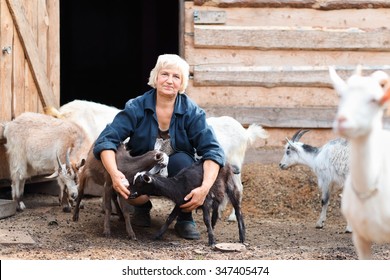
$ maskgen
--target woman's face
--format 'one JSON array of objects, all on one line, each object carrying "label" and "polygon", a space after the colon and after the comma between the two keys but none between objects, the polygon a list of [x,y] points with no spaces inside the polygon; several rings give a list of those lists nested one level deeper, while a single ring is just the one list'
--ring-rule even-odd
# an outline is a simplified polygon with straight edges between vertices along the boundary
[{"label": "woman's face", "polygon": [[180,89],[180,87],[182,83],[182,79],[180,71],[178,69],[170,68],[162,68],[159,72],[157,78],[157,86],[156,88],[158,93],[162,94],[171,95],[176,95]]}]

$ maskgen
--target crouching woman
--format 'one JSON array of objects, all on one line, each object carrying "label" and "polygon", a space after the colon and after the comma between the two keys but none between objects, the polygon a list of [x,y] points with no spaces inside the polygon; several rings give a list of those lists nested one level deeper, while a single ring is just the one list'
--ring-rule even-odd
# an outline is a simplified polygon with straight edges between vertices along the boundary
[{"label": "crouching woman", "polygon": [[[203,167],[204,173],[202,184],[185,196],[186,203],[180,206],[182,210],[176,221],[175,230],[180,237],[188,239],[199,239],[200,235],[192,216],[192,211],[202,205],[210,189],[217,177],[219,170],[225,163],[225,156],[212,128],[207,124],[205,112],[192,100],[185,93],[189,78],[189,64],[179,56],[174,54],[159,55],[155,67],[151,70],[148,84],[152,89],[126,103],[125,108],[118,113],[111,124],[107,125],[96,140],[93,151],[96,158],[100,159],[111,177],[115,191],[127,199],[130,193],[122,181],[125,177],[123,173],[118,170],[115,157],[115,153],[120,143],[130,136],[127,146],[133,156],[138,156],[156,148],[165,152],[169,155],[168,172],[168,177],[175,176],[180,170],[191,165],[196,159],[195,154],[202,157],[204,161]],[[150,211],[153,206],[148,196],[144,195],[130,201],[136,208],[131,222],[137,226],[147,227],[151,225]]]}]

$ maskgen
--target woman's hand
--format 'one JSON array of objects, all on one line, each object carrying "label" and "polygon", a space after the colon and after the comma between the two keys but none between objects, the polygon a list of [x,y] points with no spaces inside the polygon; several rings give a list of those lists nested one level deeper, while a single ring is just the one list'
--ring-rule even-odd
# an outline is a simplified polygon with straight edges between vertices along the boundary
[{"label": "woman's hand", "polygon": [[203,205],[205,199],[210,189],[206,187],[202,185],[202,186],[196,188],[191,191],[184,199],[185,201],[189,201],[184,204],[183,203],[180,207],[183,211],[184,212],[190,212],[196,209],[202,205]]},{"label": "woman's hand", "polygon": [[218,175],[220,168],[218,164],[211,160],[205,160],[203,164],[203,168],[204,172],[202,185],[199,187],[192,190],[184,199],[187,203],[181,205],[180,208],[185,212],[190,212],[194,210],[203,204],[206,197],[210,189],[214,183]]},{"label": "woman's hand", "polygon": [[115,151],[111,150],[103,150],[100,155],[101,159],[102,162],[105,168],[110,175],[112,181],[113,187],[113,189],[123,197],[127,200],[131,192],[127,189],[128,185],[125,185],[126,181],[128,183],[125,176],[122,172],[118,170],[115,155]]},{"label": "woman's hand", "polygon": [[129,182],[121,171],[117,170],[114,174],[111,175],[111,177],[113,185],[113,189],[119,194],[127,200],[130,194],[130,191],[128,190]]}]

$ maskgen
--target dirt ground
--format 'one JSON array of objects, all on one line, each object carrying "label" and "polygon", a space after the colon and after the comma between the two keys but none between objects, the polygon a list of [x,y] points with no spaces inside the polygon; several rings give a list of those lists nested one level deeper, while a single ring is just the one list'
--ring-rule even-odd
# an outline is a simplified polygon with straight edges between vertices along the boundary
[{"label": "dirt ground", "polygon": [[[113,259],[128,260],[138,259],[151,260],[251,260],[261,259],[270,260],[353,260],[357,258],[351,239],[351,234],[345,233],[346,223],[340,211],[340,190],[334,191],[331,197],[327,221],[323,229],[316,229],[315,224],[321,210],[320,195],[314,175],[307,167],[297,166],[285,171],[279,169],[275,160],[269,162],[265,159],[246,162],[241,173],[244,186],[242,207],[246,226],[246,235],[245,250],[237,252],[222,252],[208,246],[206,229],[203,223],[201,210],[194,214],[202,236],[200,240],[185,240],[177,237],[172,224],[161,240],[153,240],[153,235],[163,223],[172,206],[171,202],[162,198],[152,198],[152,228],[134,228],[138,241],[132,241],[127,238],[123,222],[118,220],[118,216],[113,215],[111,220],[112,234],[110,238],[103,237],[103,215],[101,211],[101,199],[97,197],[87,197],[84,201],[85,207],[80,212],[80,220],[73,223],[71,214],[63,212],[57,204],[57,197],[45,194],[27,193],[25,197],[26,210],[8,218],[1,219],[0,223],[3,239],[0,249],[0,259],[53,260],[109,260]],[[231,209],[227,208],[215,229],[217,243],[238,243],[238,228],[236,223],[225,221]],[[390,245],[373,245],[374,259],[390,259]],[[10,195],[3,191],[2,196]]]}]

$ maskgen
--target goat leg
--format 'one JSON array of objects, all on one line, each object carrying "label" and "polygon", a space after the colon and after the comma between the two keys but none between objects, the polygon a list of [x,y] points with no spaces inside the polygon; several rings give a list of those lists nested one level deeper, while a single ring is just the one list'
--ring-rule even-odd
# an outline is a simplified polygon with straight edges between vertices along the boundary
[{"label": "goat leg", "polygon": [[114,204],[116,211],[117,215],[119,216],[119,220],[121,221],[125,221],[125,218],[122,210],[121,207],[118,202],[118,195],[117,193],[113,191],[112,193],[113,197],[112,195],[112,200]]},{"label": "goat leg", "polygon": [[69,200],[68,195],[65,189],[63,192],[62,199],[63,200],[59,203],[61,203],[63,212],[67,213],[71,213],[72,208]]},{"label": "goat leg", "polygon": [[111,235],[110,221],[112,210],[111,200],[112,196],[113,189],[111,185],[105,184],[104,187],[104,209],[105,213],[104,220],[104,228],[103,233],[106,237],[110,237]]},{"label": "goat leg", "polygon": [[245,241],[245,227],[244,220],[242,214],[240,205],[236,204],[233,204],[233,208],[235,211],[239,233],[239,239],[241,243],[244,243]]},{"label": "goat leg", "polygon": [[154,238],[155,239],[161,239],[163,234],[164,234],[169,226],[173,221],[179,214],[181,210],[178,204],[177,206],[177,203],[171,212],[163,225],[157,233]]},{"label": "goat leg", "polygon": [[78,194],[76,200],[76,204],[73,211],[73,221],[78,221],[79,219],[79,215],[80,205],[82,200],[84,196],[84,186],[86,183],[85,179],[80,179],[78,191]]},{"label": "goat leg", "polygon": [[[318,220],[316,223],[316,228],[323,228],[326,220],[328,205],[329,207],[329,200],[330,196],[329,185],[324,185],[322,189],[322,193],[321,204],[322,208],[319,219]],[[320,185],[320,183],[317,184]]]},{"label": "goat leg", "polygon": [[212,209],[211,224],[212,228],[214,229],[217,222],[219,218],[219,207],[220,203],[218,203],[215,201],[213,201],[212,203],[212,207],[213,211]]},{"label": "goat leg", "polygon": [[76,203],[73,214],[73,221],[77,221],[79,220],[79,216],[80,204],[84,194],[82,193],[84,192],[80,192],[78,195],[77,200],[76,198]]},{"label": "goat leg", "polygon": [[[136,236],[132,228],[131,224],[131,220],[130,215],[132,207],[120,194],[119,197],[119,210],[122,215],[119,216],[122,216],[125,222],[125,226],[128,237],[133,240],[137,240]],[[114,200],[118,201],[117,199]]]},{"label": "goat leg", "polygon": [[18,180],[13,180],[11,187],[12,187],[12,199],[16,202],[17,206],[17,211],[23,211],[26,207],[23,201],[25,179],[16,179]]},{"label": "goat leg", "polygon": [[[210,211],[208,207],[206,207],[202,206],[203,215],[203,219],[204,223],[206,226],[208,234],[208,242],[209,246],[214,246],[216,242],[214,234],[213,227],[211,226],[210,215]],[[216,210],[218,213],[218,208]]]},{"label": "goat leg", "polygon": [[229,191],[227,193],[231,204],[232,204],[236,217],[239,233],[239,239],[241,243],[245,243],[245,228],[244,219],[242,214],[241,207],[242,196],[241,192]]}]

